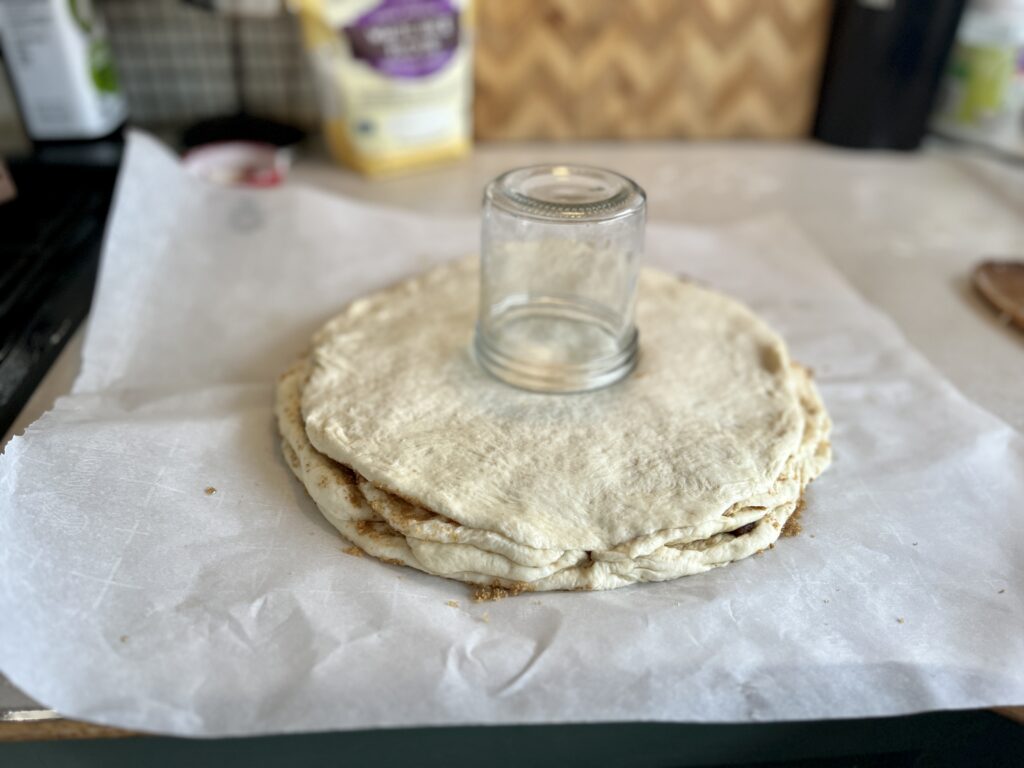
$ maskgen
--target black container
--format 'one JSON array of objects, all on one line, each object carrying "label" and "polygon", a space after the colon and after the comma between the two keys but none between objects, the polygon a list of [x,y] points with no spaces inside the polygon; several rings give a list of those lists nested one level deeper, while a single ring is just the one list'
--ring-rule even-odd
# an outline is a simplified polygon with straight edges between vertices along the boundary
[{"label": "black container", "polygon": [[819,104],[813,135],[824,142],[848,147],[911,150],[920,145],[966,0],[837,0],[835,6]]}]

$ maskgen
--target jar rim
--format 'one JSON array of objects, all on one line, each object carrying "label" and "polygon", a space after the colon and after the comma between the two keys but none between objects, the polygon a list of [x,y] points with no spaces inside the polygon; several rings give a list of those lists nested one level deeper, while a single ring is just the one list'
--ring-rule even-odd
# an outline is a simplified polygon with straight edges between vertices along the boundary
[{"label": "jar rim", "polygon": [[536,165],[513,169],[502,174],[487,185],[484,197],[485,201],[513,215],[523,218],[566,223],[608,221],[644,212],[647,197],[643,189],[631,179],[614,171],[598,167],[566,163]]}]

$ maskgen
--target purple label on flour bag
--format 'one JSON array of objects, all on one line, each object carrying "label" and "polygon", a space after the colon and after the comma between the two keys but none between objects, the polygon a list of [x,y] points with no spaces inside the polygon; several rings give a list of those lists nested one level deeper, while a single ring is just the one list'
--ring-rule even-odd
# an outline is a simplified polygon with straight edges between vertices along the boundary
[{"label": "purple label on flour bag", "polygon": [[351,47],[353,58],[366,62],[375,69],[389,76],[411,78],[427,76],[436,72],[451,60],[458,46],[459,38],[458,12],[448,0],[383,0],[380,4],[343,30]]}]

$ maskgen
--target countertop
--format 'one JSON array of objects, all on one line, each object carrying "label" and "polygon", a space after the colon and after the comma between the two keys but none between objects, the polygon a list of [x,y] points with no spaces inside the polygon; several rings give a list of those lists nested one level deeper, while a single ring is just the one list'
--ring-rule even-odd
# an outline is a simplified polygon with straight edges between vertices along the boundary
[{"label": "countertop", "polygon": [[[993,257],[1024,257],[1024,166],[1004,164],[976,151],[934,141],[922,153],[906,154],[839,150],[809,143],[682,143],[484,144],[463,162],[440,169],[388,180],[368,180],[329,164],[318,148],[300,153],[288,183],[306,184],[361,200],[431,213],[476,215],[483,185],[506,168],[541,162],[579,162],[606,166],[634,177],[648,192],[650,221],[720,227],[754,217],[783,214],[790,218],[865,298],[890,315],[908,338],[962,393],[1019,430],[1024,430],[1024,333],[1002,322],[970,287],[970,270],[979,259]],[[79,367],[83,330],[78,330],[2,442],[22,431],[70,388]],[[44,709],[0,677],[0,721],[6,712]],[[38,711],[37,718],[53,717],[48,711]]]}]

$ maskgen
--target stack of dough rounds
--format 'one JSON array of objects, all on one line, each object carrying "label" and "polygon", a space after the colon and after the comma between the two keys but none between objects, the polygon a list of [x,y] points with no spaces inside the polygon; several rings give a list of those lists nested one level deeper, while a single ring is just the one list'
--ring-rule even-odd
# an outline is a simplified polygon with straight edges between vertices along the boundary
[{"label": "stack of dough rounds", "polygon": [[829,419],[807,371],[790,360],[784,342],[744,306],[718,293],[648,269],[640,277],[637,312],[642,344],[639,364],[632,376],[604,390],[570,396],[519,391],[492,379],[475,364],[470,351],[479,282],[475,259],[446,265],[353,303],[315,334],[310,352],[280,377],[276,409],[286,459],[324,516],[349,540],[370,555],[443,577],[506,590],[610,589],[638,582],[668,580],[722,566],[770,547],[801,503],[804,489],[830,462]]}]

